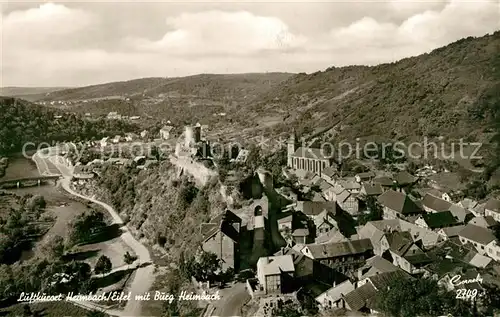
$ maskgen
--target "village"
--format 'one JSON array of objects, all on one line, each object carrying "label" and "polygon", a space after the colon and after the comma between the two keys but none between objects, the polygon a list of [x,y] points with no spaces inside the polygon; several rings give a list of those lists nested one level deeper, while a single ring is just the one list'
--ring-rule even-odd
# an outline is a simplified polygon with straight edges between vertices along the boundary
[{"label": "village", "polygon": [[[251,313],[267,316],[272,315],[272,308],[285,300],[296,301],[299,293],[306,291],[311,294],[321,311],[351,311],[355,313],[377,313],[374,301],[377,293],[387,288],[393,280],[403,278],[431,278],[448,290],[459,292],[474,291],[480,298],[483,282],[500,286],[500,242],[497,235],[500,221],[500,200],[493,198],[479,201],[466,197],[456,201],[453,194],[437,188],[427,177],[436,173],[431,166],[425,166],[412,175],[406,170],[391,172],[376,170],[358,173],[353,176],[342,176],[338,162],[314,148],[301,147],[296,136],[292,134],[287,144],[287,165],[283,167],[283,176],[301,190],[308,193],[308,199],[301,198],[291,187],[275,188],[271,173],[261,168],[256,171],[250,190],[250,203],[244,206],[231,205],[210,221],[201,225],[203,251],[215,254],[222,264],[222,270],[232,269],[236,272],[250,272],[245,288],[251,299],[247,306]],[[180,137],[174,138],[174,127],[169,121],[154,138],[145,130],[139,135],[130,133],[123,136],[107,137],[95,142],[87,142],[84,147],[101,150],[109,147],[139,142],[148,147],[159,146],[162,154],[202,183],[216,174],[217,164],[212,158],[204,126],[199,124],[183,127]],[[100,174],[98,170],[107,164],[131,166],[140,169],[146,169],[159,163],[162,155],[134,155],[130,152],[128,158],[88,159],[86,164],[75,162],[74,180],[81,183]],[[242,149],[230,159],[237,163],[246,161],[249,150]],[[453,283],[461,279],[475,281],[472,283]],[[475,300],[475,295],[463,300]]]}]

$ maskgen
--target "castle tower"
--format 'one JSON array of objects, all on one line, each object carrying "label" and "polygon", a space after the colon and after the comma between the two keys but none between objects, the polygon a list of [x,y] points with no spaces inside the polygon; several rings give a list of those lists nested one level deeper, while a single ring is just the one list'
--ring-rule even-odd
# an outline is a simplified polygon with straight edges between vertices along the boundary
[{"label": "castle tower", "polygon": [[297,138],[295,133],[295,129],[294,129],[287,143],[287,156],[288,160],[287,165],[289,168],[293,168],[293,155],[297,149],[298,147]]}]

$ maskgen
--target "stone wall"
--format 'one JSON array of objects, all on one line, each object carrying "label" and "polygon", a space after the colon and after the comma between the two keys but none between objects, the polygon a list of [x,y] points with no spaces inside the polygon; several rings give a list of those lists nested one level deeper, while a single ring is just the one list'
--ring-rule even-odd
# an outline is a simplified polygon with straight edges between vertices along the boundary
[{"label": "stone wall", "polygon": [[203,186],[213,177],[217,176],[217,172],[204,166],[203,164],[199,163],[188,157],[184,158],[183,157],[179,158],[174,156],[170,156],[170,162],[180,169],[192,176],[199,185]]}]

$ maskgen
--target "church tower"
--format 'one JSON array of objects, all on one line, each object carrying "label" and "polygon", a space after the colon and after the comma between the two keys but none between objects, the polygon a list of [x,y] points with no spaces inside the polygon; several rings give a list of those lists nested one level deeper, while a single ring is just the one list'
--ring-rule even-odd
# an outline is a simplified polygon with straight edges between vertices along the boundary
[{"label": "church tower", "polygon": [[287,156],[288,160],[287,165],[289,168],[293,168],[293,155],[296,151],[298,147],[297,138],[295,133],[295,129],[294,129],[287,143]]}]

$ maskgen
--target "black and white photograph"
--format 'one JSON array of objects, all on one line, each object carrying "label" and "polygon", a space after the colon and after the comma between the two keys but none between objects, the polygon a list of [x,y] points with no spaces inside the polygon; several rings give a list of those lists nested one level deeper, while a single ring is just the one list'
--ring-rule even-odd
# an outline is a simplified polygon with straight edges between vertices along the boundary
[{"label": "black and white photograph", "polygon": [[390,317],[500,317],[500,0],[217,0],[107,0],[0,0],[0,316],[43,317],[288,317],[373,316]]}]

